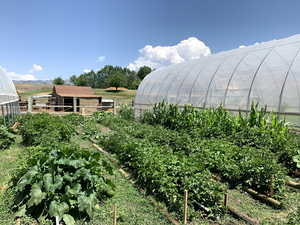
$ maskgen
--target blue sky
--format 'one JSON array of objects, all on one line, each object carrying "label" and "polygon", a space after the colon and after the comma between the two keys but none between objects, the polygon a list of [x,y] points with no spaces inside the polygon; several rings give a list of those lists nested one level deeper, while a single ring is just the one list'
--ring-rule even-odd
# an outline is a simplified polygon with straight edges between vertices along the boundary
[{"label": "blue sky", "polygon": [[[196,51],[206,56],[207,49],[201,50],[202,42],[213,53],[259,42],[286,37],[300,33],[300,0],[172,0],[14,0],[0,0],[0,68],[13,77],[25,77],[22,75],[31,75],[37,79],[47,79],[59,76],[66,78],[73,74],[80,74],[86,69],[92,69],[96,70],[107,64],[127,66],[131,63],[136,67],[142,63],[146,63],[154,57],[173,57],[172,61],[167,59],[160,65],[190,59]],[[188,46],[190,55],[186,58],[178,58],[173,48],[155,48],[159,46],[175,46],[183,40],[190,40],[180,45],[181,52],[185,52],[184,48]],[[160,66],[158,59],[153,65]],[[198,41],[188,39],[194,36]],[[193,48],[194,44],[199,46]],[[143,48],[148,45],[152,47]],[[140,48],[145,50],[139,52]]]}]

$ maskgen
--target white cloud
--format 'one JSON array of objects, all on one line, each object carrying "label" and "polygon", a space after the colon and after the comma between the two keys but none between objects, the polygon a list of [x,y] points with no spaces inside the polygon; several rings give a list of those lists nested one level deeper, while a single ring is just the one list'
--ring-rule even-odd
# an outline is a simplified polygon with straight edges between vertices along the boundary
[{"label": "white cloud", "polygon": [[84,73],[88,73],[92,71],[89,69],[84,69],[83,71]]},{"label": "white cloud", "polygon": [[38,64],[33,64],[32,69],[28,72],[31,73],[38,72],[43,70],[43,66]]},{"label": "white cloud", "polygon": [[211,54],[210,48],[203,42],[195,37],[191,37],[187,39],[180,41],[177,45],[171,46],[155,46],[147,45],[143,48],[139,50],[140,55],[134,62],[129,64],[128,68],[132,70],[136,70],[143,66],[148,66],[152,68],[158,68],[169,65],[175,64],[194,59],[197,59]]},{"label": "white cloud", "polygon": [[13,80],[36,80],[35,76],[32,74],[20,74],[13,72],[9,72],[4,68],[0,66],[0,75],[3,74],[9,77]]},{"label": "white cloud", "polygon": [[260,44],[259,42],[255,42],[254,44],[250,45],[240,45],[239,48],[243,48],[251,46],[254,46]]},{"label": "white cloud", "polygon": [[105,61],[106,57],[107,56],[100,56],[97,58],[97,62],[101,62]]}]

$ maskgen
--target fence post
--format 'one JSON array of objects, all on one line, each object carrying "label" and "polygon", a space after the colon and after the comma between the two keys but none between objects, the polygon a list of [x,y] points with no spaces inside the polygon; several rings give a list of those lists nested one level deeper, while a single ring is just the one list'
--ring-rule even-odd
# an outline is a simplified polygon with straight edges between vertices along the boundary
[{"label": "fence post", "polygon": [[75,97],[73,97],[73,112],[76,113],[77,111],[77,98]]},{"label": "fence post", "polygon": [[186,189],[184,192],[184,224],[187,224],[188,212],[188,192]]},{"label": "fence post", "polygon": [[29,97],[28,100],[28,112],[31,113],[32,111],[32,97]]},{"label": "fence post", "polygon": [[117,102],[115,98],[114,100],[114,107],[113,112],[115,116],[117,113]]}]

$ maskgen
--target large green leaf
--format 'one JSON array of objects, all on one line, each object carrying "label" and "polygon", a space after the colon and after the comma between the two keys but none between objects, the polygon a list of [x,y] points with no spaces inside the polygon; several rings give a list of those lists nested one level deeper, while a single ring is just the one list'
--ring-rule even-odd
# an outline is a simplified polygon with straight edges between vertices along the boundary
[{"label": "large green leaf", "polygon": [[81,185],[78,183],[76,183],[76,184],[72,186],[72,189],[70,186],[66,186],[66,192],[67,196],[71,197],[74,196],[78,196],[81,190]]},{"label": "large green leaf", "polygon": [[49,209],[49,212],[50,216],[54,217],[57,216],[62,217],[65,213],[69,211],[69,207],[67,203],[63,202],[61,203],[54,200],[55,201],[51,201]]},{"label": "large green leaf", "polygon": [[20,180],[17,187],[20,191],[24,190],[25,186],[29,184],[31,184],[32,180],[38,173],[38,168],[39,167],[35,166],[31,168]]},{"label": "large green leaf", "polygon": [[47,173],[43,176],[43,180],[44,186],[47,192],[51,192],[54,191],[53,188],[53,179],[52,175],[53,174]]},{"label": "large green leaf", "polygon": [[40,184],[33,184],[32,187],[30,194],[31,198],[29,199],[28,203],[27,203],[29,207],[40,204],[41,203],[44,198],[45,200],[46,194],[47,193],[43,193],[40,186],[38,185]]},{"label": "large green leaf", "polygon": [[26,210],[26,205],[22,205],[24,206],[21,206],[15,214],[15,217],[21,217],[25,216]]},{"label": "large green leaf", "polygon": [[88,196],[83,195],[78,197],[78,203],[79,211],[84,212],[86,212],[91,218],[93,215],[93,214],[97,200],[96,198],[96,194],[94,193],[93,193]]},{"label": "large green leaf", "polygon": [[75,225],[75,221],[73,217],[72,216],[68,214],[64,214],[63,217],[63,221],[64,221],[66,225]]}]

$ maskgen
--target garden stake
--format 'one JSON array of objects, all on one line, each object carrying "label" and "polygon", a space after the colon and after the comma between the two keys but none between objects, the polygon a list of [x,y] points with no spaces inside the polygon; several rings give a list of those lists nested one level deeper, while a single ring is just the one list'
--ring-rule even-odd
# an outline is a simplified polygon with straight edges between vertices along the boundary
[{"label": "garden stake", "polygon": [[228,196],[226,192],[224,195],[224,206],[227,207],[228,201]]},{"label": "garden stake", "polygon": [[117,225],[117,218],[116,214],[117,214],[116,210],[116,206],[114,203],[113,208],[113,225]]},{"label": "garden stake", "polygon": [[188,192],[186,189],[184,192],[184,224],[187,224],[188,210]]}]

